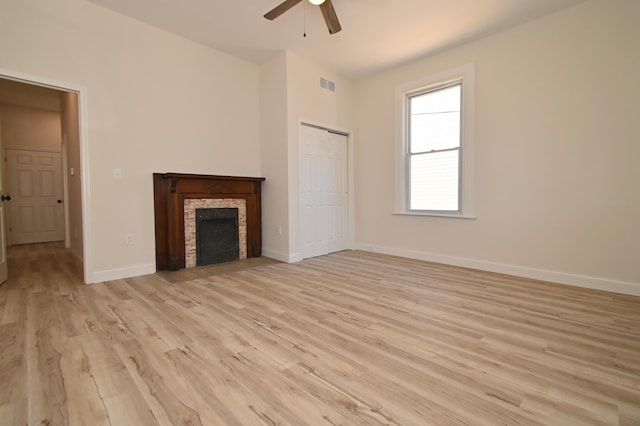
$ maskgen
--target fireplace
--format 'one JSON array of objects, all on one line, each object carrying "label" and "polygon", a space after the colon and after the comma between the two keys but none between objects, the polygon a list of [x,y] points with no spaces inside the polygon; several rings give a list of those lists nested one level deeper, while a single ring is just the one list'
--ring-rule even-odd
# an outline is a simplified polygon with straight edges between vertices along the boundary
[{"label": "fireplace", "polygon": [[197,210],[225,210],[229,209],[237,210],[237,258],[241,259],[261,256],[261,184],[264,178],[199,175],[171,173],[153,173],[154,193],[154,207],[156,242],[156,262],[157,270],[178,270],[183,268],[196,266],[200,264],[198,260]]}]

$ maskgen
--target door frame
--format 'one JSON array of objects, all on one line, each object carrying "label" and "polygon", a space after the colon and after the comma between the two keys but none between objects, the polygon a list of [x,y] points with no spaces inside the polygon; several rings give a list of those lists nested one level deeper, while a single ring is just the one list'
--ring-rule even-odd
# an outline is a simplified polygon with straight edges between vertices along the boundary
[{"label": "door frame", "polygon": [[301,182],[301,176],[300,169],[302,165],[301,134],[302,125],[315,128],[342,135],[346,137],[347,150],[347,228],[345,231],[345,246],[349,249],[354,250],[355,232],[355,222],[354,179],[354,137],[353,133],[348,131],[339,129],[309,120],[299,120],[297,124],[297,135],[298,139],[295,189],[297,208],[296,206],[297,216],[297,244],[296,255],[292,262],[303,260],[302,253],[302,200],[300,192]]},{"label": "door frame", "polygon": [[65,248],[71,248],[70,218],[69,205],[68,201],[69,195],[68,166],[67,160],[68,156],[67,143],[67,134],[62,134],[61,147],[62,176],[63,182],[63,196],[64,210]]},{"label": "door frame", "polygon": [[[90,210],[89,151],[88,134],[87,87],[73,83],[59,81],[46,77],[33,75],[17,71],[0,68],[0,78],[12,80],[28,84],[45,87],[57,90],[76,93],[78,97],[79,148],[80,154],[81,182],[82,225],[83,233],[83,265],[84,281],[86,284],[93,283],[92,236],[90,222],[91,215]],[[67,170],[63,170],[63,175],[66,175]]]},{"label": "door frame", "polygon": [[[8,277],[7,240],[6,235],[7,231],[6,222],[6,209],[3,201],[0,201],[0,285],[7,281]],[[2,164],[2,160],[0,157],[0,194],[4,195],[6,191],[4,184],[5,183],[6,167]],[[4,152],[3,148],[1,131],[2,127],[1,113],[0,115],[0,151]]]}]

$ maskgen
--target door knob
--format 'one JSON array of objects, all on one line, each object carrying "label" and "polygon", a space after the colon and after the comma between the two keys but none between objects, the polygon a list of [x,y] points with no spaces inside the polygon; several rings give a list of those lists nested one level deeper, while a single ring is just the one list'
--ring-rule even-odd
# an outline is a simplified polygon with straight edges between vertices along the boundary
[{"label": "door knob", "polygon": [[59,199],[58,198],[57,203],[62,203],[62,201],[63,200]]},{"label": "door knob", "polygon": [[1,201],[9,201],[11,200],[11,196],[10,195],[4,196],[6,195],[1,195],[0,198]]}]

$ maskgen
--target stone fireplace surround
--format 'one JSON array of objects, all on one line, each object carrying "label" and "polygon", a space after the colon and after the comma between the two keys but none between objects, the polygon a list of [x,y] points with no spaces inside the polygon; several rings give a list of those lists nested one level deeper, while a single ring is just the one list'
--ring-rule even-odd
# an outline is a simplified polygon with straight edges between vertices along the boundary
[{"label": "stone fireplace surround", "polygon": [[246,222],[246,203],[244,199],[230,198],[223,198],[219,199],[184,199],[184,219],[185,241],[185,268],[195,267],[197,262],[196,247],[196,210],[203,208],[238,208],[238,246],[239,248],[238,259],[247,259],[247,252],[246,233],[247,229]]},{"label": "stone fireplace surround", "polygon": [[[243,239],[246,252],[245,257],[259,257],[261,253],[261,185],[265,178],[257,177],[243,177],[166,173],[153,173],[156,247],[156,266],[158,271],[167,270],[177,270],[196,265],[189,260],[187,264],[187,235],[185,229],[185,215],[190,213],[192,206],[204,204],[203,208],[212,207],[239,207],[239,224],[242,206],[244,207],[245,237],[240,236],[240,249],[242,254]],[[192,213],[195,215],[195,206]]]}]

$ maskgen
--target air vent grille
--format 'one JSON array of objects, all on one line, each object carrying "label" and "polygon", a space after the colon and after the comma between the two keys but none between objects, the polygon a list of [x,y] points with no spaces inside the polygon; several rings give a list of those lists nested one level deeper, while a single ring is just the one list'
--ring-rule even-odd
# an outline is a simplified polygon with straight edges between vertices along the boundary
[{"label": "air vent grille", "polygon": [[336,83],[323,77],[321,77],[320,80],[320,84],[321,88],[325,89],[334,93],[336,92]]}]

